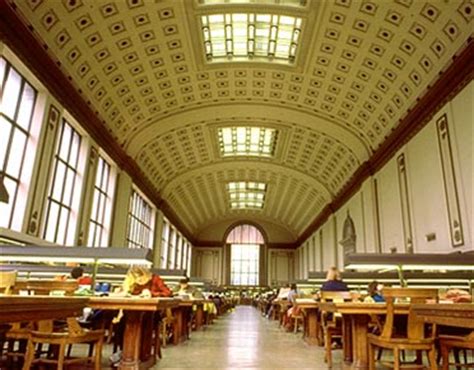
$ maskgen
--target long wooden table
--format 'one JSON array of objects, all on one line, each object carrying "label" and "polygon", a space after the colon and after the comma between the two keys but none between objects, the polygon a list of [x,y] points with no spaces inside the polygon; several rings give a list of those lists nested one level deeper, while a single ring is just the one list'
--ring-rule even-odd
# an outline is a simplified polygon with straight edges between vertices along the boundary
[{"label": "long wooden table", "polygon": [[154,366],[155,358],[151,355],[153,323],[153,313],[168,308],[177,307],[180,301],[172,298],[150,298],[128,297],[91,297],[89,301],[89,306],[94,309],[111,310],[124,310],[125,328],[123,342],[122,359],[119,366],[119,370],[138,370],[144,367]]},{"label": "long wooden table", "polygon": [[[367,337],[369,324],[371,315],[386,315],[386,303],[340,302],[342,303],[319,303],[319,307],[321,311],[333,312],[337,312],[342,315],[343,335],[343,340],[344,362],[352,362],[352,368],[368,368],[368,342]],[[400,315],[409,315],[410,304],[395,304],[395,314]]]},{"label": "long wooden table", "polygon": [[470,303],[455,303],[453,304],[415,304],[411,306],[411,308],[415,315],[415,317],[425,322],[434,324],[474,329],[474,304]]},{"label": "long wooden table", "polygon": [[319,311],[319,302],[317,302],[313,299],[300,299],[296,298],[296,306],[300,308],[305,312],[304,317],[304,340],[310,345],[322,345],[320,340],[321,336],[321,327]]},{"label": "long wooden table", "polygon": [[0,296],[0,324],[12,323],[13,322],[32,321],[69,318],[81,316],[89,300],[88,298],[80,297],[66,297],[44,296],[34,295],[36,296]]}]

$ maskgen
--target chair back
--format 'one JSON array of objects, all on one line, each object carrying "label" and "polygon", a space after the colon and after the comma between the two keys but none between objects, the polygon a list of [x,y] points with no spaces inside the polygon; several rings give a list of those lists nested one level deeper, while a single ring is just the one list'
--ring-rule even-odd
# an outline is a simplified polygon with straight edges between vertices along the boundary
[{"label": "chair back", "polygon": [[[384,288],[383,293],[387,306],[387,313],[381,337],[387,339],[392,338],[394,326],[395,308],[396,303],[405,303],[413,304],[426,303],[427,300],[433,300],[438,301],[438,289],[426,288]],[[416,318],[410,307],[407,322],[407,339],[424,339],[424,323]]]},{"label": "chair back", "polygon": [[7,295],[11,294],[15,285],[17,273],[17,271],[0,271],[0,293],[2,293]]},{"label": "chair back", "polygon": [[54,291],[62,291],[67,296],[72,296],[79,286],[78,282],[73,280],[68,281],[52,280],[29,280],[27,281],[18,281],[15,288],[17,290],[27,290],[29,294],[42,295],[48,295]]},{"label": "chair back", "polygon": [[351,292],[345,291],[322,291],[321,294],[321,301],[324,302],[333,302],[338,303],[343,302],[352,301],[352,296]]}]

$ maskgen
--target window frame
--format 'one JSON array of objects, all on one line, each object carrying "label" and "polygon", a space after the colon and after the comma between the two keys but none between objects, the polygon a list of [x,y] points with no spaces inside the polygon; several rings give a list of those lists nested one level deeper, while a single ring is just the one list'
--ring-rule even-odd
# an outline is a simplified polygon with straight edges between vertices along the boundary
[{"label": "window frame", "polygon": [[[60,126],[56,139],[56,146],[53,157],[52,171],[50,177],[50,185],[46,199],[46,203],[43,233],[43,238],[48,241],[63,245],[74,245],[76,237],[75,235],[78,224],[78,214],[80,207],[81,194],[83,185],[83,179],[85,163],[85,159],[84,151],[86,143],[85,135],[81,131],[76,123],[65,114],[61,117]],[[62,185],[57,177],[60,166],[64,166]],[[60,199],[56,199],[56,186],[60,187]],[[72,184],[67,184],[69,174],[73,174]],[[63,210],[67,213],[65,224],[62,225],[64,219],[62,218]],[[69,138],[64,138],[68,126],[70,130]],[[55,227],[52,239],[49,235],[51,227]],[[63,149],[67,151],[67,159],[62,158],[63,153]],[[57,205],[57,213],[52,210],[52,204]],[[50,220],[55,213],[57,214],[56,222]],[[67,185],[70,189],[69,194],[65,194]],[[64,204],[65,198],[69,198],[68,202]],[[76,153],[71,153],[74,148]],[[77,141],[74,145],[75,139],[77,136]],[[61,238],[59,232],[63,233]],[[76,163],[69,163],[70,160]]]},{"label": "window frame", "polygon": [[[3,161],[0,165],[0,180],[6,188],[9,198],[6,206],[1,205],[2,208],[8,209],[9,216],[6,216],[5,210],[1,210],[3,219],[0,226],[17,231],[21,231],[23,225],[30,186],[30,179],[37,150],[38,144],[35,140],[39,133],[41,125],[34,124],[35,118],[39,111],[43,112],[40,106],[40,92],[33,79],[29,78],[28,73],[20,72],[21,62],[16,67],[16,58],[11,58],[2,53],[0,56],[1,70],[4,75],[0,75],[0,91],[4,93],[12,70],[19,78],[19,87],[14,111],[13,118],[4,112],[3,105],[4,99],[1,99],[0,120],[5,122],[5,125],[9,127],[9,133],[5,150]],[[29,117],[25,120],[27,121],[26,128],[19,121],[25,100],[27,99],[26,92],[28,88],[34,96],[30,101],[31,103]],[[20,159],[16,165],[16,176],[9,172],[10,162],[10,158],[18,157],[14,153],[19,154]],[[16,132],[23,136],[24,142],[22,149],[18,149],[17,145],[13,145],[13,141],[18,137]],[[8,181],[14,186],[13,195],[8,192]]]},{"label": "window frame", "polygon": [[155,226],[156,209],[150,201],[133,185],[129,201],[129,205],[127,221],[127,226],[126,243],[128,248],[144,248],[153,249]]},{"label": "window frame", "polygon": [[[93,186],[93,190],[91,210],[89,219],[88,236],[88,241],[87,246],[92,247],[108,247],[110,242],[112,219],[114,205],[116,184],[117,172],[115,163],[102,153],[97,154],[97,165],[95,173],[95,180]],[[105,187],[102,187],[104,179],[104,169],[108,168]],[[99,174],[101,163],[105,163],[100,173]],[[100,185],[97,184],[99,175],[101,176]],[[99,218],[98,212],[101,212],[100,219],[100,223],[97,219]],[[96,197],[96,193],[98,193],[97,202],[95,201]],[[99,233],[98,239],[96,238],[98,229]],[[90,237],[92,232],[94,232],[94,236]],[[96,205],[97,209],[94,209],[94,205]]]}]

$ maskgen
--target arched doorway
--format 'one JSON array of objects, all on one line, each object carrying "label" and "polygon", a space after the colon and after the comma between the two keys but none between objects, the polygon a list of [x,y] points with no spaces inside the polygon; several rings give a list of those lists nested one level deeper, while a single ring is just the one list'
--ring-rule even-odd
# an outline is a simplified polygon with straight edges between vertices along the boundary
[{"label": "arched doorway", "polygon": [[256,226],[248,224],[242,224],[232,229],[228,235],[226,241],[228,248],[228,254],[230,263],[228,281],[230,285],[241,286],[254,286],[262,284],[262,278],[265,274],[262,268],[264,256],[264,249],[265,241],[263,236]]}]

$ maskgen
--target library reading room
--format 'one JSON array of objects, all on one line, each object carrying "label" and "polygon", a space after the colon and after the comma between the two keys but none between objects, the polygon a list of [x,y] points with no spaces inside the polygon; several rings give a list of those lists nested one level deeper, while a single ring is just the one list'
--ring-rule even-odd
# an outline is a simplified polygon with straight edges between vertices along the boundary
[{"label": "library reading room", "polygon": [[396,369],[459,370],[474,368],[474,131],[474,0],[0,0],[0,370],[289,369]]}]

